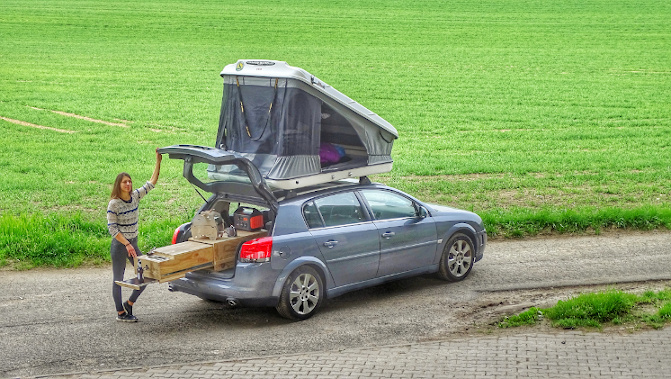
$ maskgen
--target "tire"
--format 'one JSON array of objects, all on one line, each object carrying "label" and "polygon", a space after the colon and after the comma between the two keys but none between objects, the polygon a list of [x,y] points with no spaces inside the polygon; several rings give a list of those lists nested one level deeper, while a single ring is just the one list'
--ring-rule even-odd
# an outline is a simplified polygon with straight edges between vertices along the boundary
[{"label": "tire", "polygon": [[441,257],[439,275],[443,279],[452,282],[460,281],[466,278],[471,271],[475,260],[475,250],[473,242],[467,235],[461,233],[457,233],[450,238],[446,245]]},{"label": "tire", "polygon": [[314,315],[323,301],[325,292],[322,278],[315,269],[309,266],[301,266],[292,272],[284,284],[278,305],[276,309],[281,316],[295,321],[307,319]]}]

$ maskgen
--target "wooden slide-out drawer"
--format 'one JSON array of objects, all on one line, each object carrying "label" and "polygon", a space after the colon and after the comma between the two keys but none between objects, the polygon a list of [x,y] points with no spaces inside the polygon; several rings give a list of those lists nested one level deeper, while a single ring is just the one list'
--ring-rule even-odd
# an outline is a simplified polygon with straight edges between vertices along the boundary
[{"label": "wooden slide-out drawer", "polygon": [[139,257],[143,272],[144,280],[141,284],[137,278],[116,282],[117,284],[134,289],[138,289],[154,282],[162,283],[172,281],[183,277],[189,272],[210,268],[216,271],[232,268],[235,263],[238,247],[246,241],[265,236],[267,231],[249,232],[240,231],[236,237],[228,237],[216,240],[200,239],[192,239],[188,241],[155,249],[151,252]]}]

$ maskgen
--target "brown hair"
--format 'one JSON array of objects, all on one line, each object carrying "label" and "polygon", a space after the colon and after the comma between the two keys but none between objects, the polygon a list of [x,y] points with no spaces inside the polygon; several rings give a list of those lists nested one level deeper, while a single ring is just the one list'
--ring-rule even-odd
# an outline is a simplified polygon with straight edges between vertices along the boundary
[{"label": "brown hair", "polygon": [[110,199],[116,199],[120,198],[121,191],[120,187],[124,177],[127,177],[132,180],[132,179],[129,174],[125,172],[120,172],[117,176],[114,183]]}]

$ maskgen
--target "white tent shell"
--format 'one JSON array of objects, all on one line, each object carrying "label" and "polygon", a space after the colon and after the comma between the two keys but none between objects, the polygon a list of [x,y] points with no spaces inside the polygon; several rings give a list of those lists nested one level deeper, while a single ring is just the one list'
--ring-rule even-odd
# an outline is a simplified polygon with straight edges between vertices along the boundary
[{"label": "white tent shell", "polygon": [[[222,150],[231,151],[250,160],[259,170],[269,186],[284,189],[293,189],[350,177],[358,177],[391,171],[392,165],[391,150],[398,133],[395,128],[381,117],[304,70],[281,61],[263,60],[240,60],[234,64],[227,65],[221,73],[224,80],[224,89],[219,127],[216,147]],[[208,170],[211,180],[228,180],[237,175],[235,166],[213,166]],[[336,147],[341,156],[339,161],[324,162],[324,148]]]}]

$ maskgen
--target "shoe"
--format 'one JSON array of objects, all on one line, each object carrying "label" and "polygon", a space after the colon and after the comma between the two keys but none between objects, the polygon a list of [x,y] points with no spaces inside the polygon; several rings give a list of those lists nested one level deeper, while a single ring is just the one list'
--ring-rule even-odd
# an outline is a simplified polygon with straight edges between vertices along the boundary
[{"label": "shoe", "polygon": [[127,301],[122,304],[122,305],[124,309],[127,313],[127,314],[131,316],[133,315],[132,311],[132,307]]},{"label": "shoe", "polygon": [[136,322],[138,321],[137,317],[134,316],[126,312],[125,313],[118,315],[117,316],[116,320],[122,322]]}]

